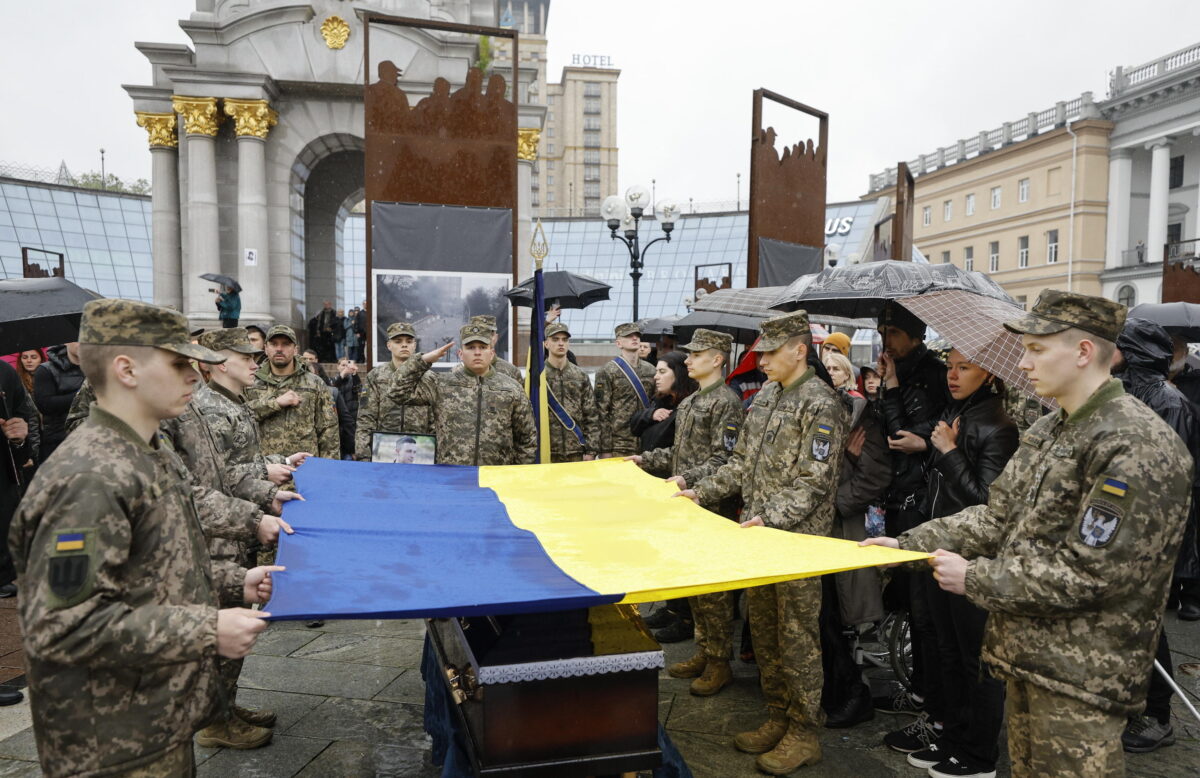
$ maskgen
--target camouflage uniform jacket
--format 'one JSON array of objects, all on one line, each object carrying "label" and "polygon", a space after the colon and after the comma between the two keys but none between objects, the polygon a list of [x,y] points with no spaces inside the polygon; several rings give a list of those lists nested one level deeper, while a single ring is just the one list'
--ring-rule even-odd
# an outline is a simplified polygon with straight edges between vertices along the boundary
[{"label": "camouflage uniform jacket", "polygon": [[736,395],[720,380],[711,386],[694,393],[683,400],[674,412],[676,418],[674,446],[643,452],[641,466],[648,472],[665,477],[676,475],[682,475],[688,485],[693,485],[714,472],[727,462],[736,445],[743,416],[741,404]]},{"label": "camouflage uniform jacket", "polygon": [[928,522],[900,536],[900,547],[917,550],[949,549],[969,559],[965,582],[966,597],[989,613],[981,656],[1004,676],[1021,680],[1123,716],[1142,709],[1169,583],[1188,508],[1192,460],[1180,438],[1145,405],[1125,393],[1119,381],[1111,379],[1069,417],[1062,411],[1041,418],[1023,435],[1017,452],[991,487],[988,505],[974,505],[952,516]]},{"label": "camouflage uniform jacket", "polygon": [[65,421],[65,430],[68,435],[87,419],[92,405],[96,398],[89,382],[85,379],[72,402]]},{"label": "camouflage uniform jacket", "polygon": [[397,371],[389,390],[389,397],[396,403],[431,407],[437,443],[437,462],[441,464],[478,465],[532,464],[535,460],[536,436],[530,402],[519,385],[491,369],[483,376],[476,376],[460,365],[448,373],[435,374],[432,383],[421,380],[431,367],[422,358],[409,358]]},{"label": "camouflage uniform jacket", "polygon": [[[640,440],[630,431],[629,418],[644,407],[623,371],[613,360],[602,366],[596,375],[595,394],[598,417],[598,439],[596,449],[598,453],[619,456],[637,454],[641,452]],[[648,397],[654,397],[654,369],[648,362],[639,359],[633,369],[639,377]]]},{"label": "camouflage uniform jacket", "polygon": [[217,449],[222,456],[228,474],[227,479],[232,495],[251,502],[266,510],[275,497],[278,487],[268,480],[267,463],[282,464],[284,456],[277,455],[267,458],[262,455],[257,424],[243,397],[228,390],[220,384],[214,382],[195,392],[193,402],[213,436]]},{"label": "camouflage uniform jacket", "polygon": [[[338,419],[332,395],[328,387],[315,375],[308,371],[302,361],[297,358],[294,373],[284,376],[275,376],[267,363],[258,370],[256,383],[245,390],[246,401],[258,418],[262,451],[267,454],[281,454],[285,456],[304,451],[323,458],[340,459],[340,445]],[[291,389],[299,394],[302,401],[300,405],[281,409],[273,400]]]},{"label": "camouflage uniform jacket", "polygon": [[98,408],[38,472],[13,521],[9,544],[19,572],[19,605],[35,732],[44,771],[50,776],[105,775],[152,761],[171,748],[187,742],[214,711],[218,696],[216,587],[233,583],[229,566],[210,563],[182,464],[161,434],[153,447],[119,419]]},{"label": "camouflage uniform jacket", "polygon": [[756,394],[743,423],[739,438],[728,462],[711,475],[692,486],[702,506],[715,508],[721,499],[740,493],[745,501],[744,518],[760,516],[766,526],[821,536],[831,535],[840,467],[849,425],[849,414],[836,392],[810,369],[786,388],[772,381]]},{"label": "camouflage uniform jacket", "polygon": [[598,433],[598,419],[592,385],[586,373],[576,365],[567,361],[565,368],[560,370],[547,362],[545,366],[546,385],[585,437],[582,446],[573,431],[567,429],[551,411],[549,429],[552,462],[581,461],[585,454],[596,455],[600,453],[596,446]]},{"label": "camouflage uniform jacket", "polygon": [[520,385],[524,386],[524,377],[520,369],[510,362],[498,356],[494,359],[492,367],[499,373],[514,380]]},{"label": "camouflage uniform jacket", "polygon": [[[398,405],[389,398],[388,390],[396,371],[395,362],[389,362],[372,369],[363,380],[357,418],[355,456],[359,461],[370,461],[372,454],[372,433],[377,432],[401,432],[427,434],[432,433],[429,408],[421,406]],[[431,382],[434,374],[425,373],[421,382]],[[417,356],[409,358],[421,359]]]}]

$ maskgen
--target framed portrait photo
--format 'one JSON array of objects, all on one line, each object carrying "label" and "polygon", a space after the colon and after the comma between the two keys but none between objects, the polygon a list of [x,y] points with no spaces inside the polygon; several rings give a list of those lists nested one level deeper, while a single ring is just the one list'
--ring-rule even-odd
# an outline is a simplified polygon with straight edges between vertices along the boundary
[{"label": "framed portrait photo", "polygon": [[372,442],[372,462],[376,462],[431,465],[436,463],[436,437],[428,434],[374,432]]}]

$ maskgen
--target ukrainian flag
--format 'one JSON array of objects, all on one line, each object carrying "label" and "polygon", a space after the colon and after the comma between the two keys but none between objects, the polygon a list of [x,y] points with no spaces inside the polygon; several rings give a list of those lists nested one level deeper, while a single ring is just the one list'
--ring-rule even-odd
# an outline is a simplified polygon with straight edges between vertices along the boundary
[{"label": "ukrainian flag", "polygon": [[288,569],[274,575],[274,595],[268,609],[276,619],[405,618],[499,614],[573,609],[612,603],[639,603],[770,583],[838,571],[925,558],[926,554],[857,546],[854,542],[760,528],[746,529],[674,495],[676,488],[622,460],[500,467],[429,466],[353,462],[311,458],[294,475],[305,500],[288,503],[285,515],[296,534],[281,536],[277,563]]},{"label": "ukrainian flag", "polygon": [[83,533],[59,533],[56,538],[55,552],[83,550],[85,547],[85,537]]}]

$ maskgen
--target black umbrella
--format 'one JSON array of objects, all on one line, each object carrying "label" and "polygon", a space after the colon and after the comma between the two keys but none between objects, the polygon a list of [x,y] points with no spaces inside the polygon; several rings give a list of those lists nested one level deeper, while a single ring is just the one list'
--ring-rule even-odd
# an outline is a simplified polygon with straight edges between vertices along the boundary
[{"label": "black umbrella", "polygon": [[937,291],[962,291],[1012,303],[1012,299],[996,282],[982,273],[965,271],[949,263],[933,265],[890,260],[863,263],[828,269],[814,275],[801,277],[794,282],[770,305],[774,309],[788,311],[802,308],[811,313],[856,318],[876,318],[887,301]]},{"label": "black umbrella", "polygon": [[652,318],[645,319],[639,322],[640,332],[643,340],[657,341],[661,336],[665,335],[669,336],[674,335],[674,325],[679,320],[680,316],[666,316],[668,317]]},{"label": "black umbrella", "polygon": [[[594,303],[608,300],[611,286],[594,278],[565,271],[543,271],[544,294],[547,306],[557,303],[560,308],[582,309]],[[534,278],[530,277],[506,292],[505,296],[518,306],[532,307]]]},{"label": "black umbrella", "polygon": [[680,343],[689,343],[696,328],[706,328],[730,334],[736,343],[749,344],[759,337],[762,317],[714,311],[703,311],[697,310],[674,322],[674,334]]},{"label": "black umbrella", "polygon": [[1129,317],[1145,319],[1158,324],[1171,334],[1180,336],[1190,342],[1200,342],[1200,304],[1181,302],[1171,303],[1146,303],[1135,306],[1127,312]]},{"label": "black umbrella", "polygon": [[55,345],[78,340],[81,314],[84,304],[101,296],[60,277],[30,279],[18,278],[0,280],[0,353],[11,353]]},{"label": "black umbrella", "polygon": [[207,273],[199,276],[201,279],[211,281],[230,288],[236,293],[240,293],[242,288],[237,280],[230,276],[216,273]]}]

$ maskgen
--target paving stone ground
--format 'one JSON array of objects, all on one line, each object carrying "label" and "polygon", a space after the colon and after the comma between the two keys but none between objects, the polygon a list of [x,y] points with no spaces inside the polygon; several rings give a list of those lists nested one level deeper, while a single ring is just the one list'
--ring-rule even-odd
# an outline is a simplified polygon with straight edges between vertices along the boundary
[{"label": "paving stone ground", "polygon": [[[249,707],[270,707],[279,713],[274,742],[254,752],[196,748],[199,775],[227,778],[234,776],[398,776],[431,778],[441,773],[431,763],[422,724],[423,687],[418,668],[424,629],[420,621],[331,621],[315,631],[295,622],[275,623],[265,632],[245,666],[238,700]],[[695,698],[688,693],[687,682],[660,674],[660,717],[697,778],[732,778],[756,776],[752,757],[736,752],[729,743],[733,733],[759,725],[764,714],[754,665],[736,662],[736,683],[714,698]],[[863,778],[923,775],[879,743],[884,732],[911,719],[878,714],[874,720],[843,731],[826,730],[822,737],[824,762],[795,773],[813,778],[844,776]],[[1176,699],[1174,723],[1178,744],[1147,755],[1127,755],[1127,774],[1147,778],[1193,778],[1200,774],[1200,726]],[[0,778],[39,775],[27,703],[0,709]],[[1200,699],[1200,623],[1183,623],[1170,613],[1166,620],[1181,684]],[[666,645],[668,664],[690,655],[691,643]],[[879,686],[887,681],[883,671],[874,672],[872,682]],[[1001,765],[1000,776],[1008,776],[1007,765]]]}]

